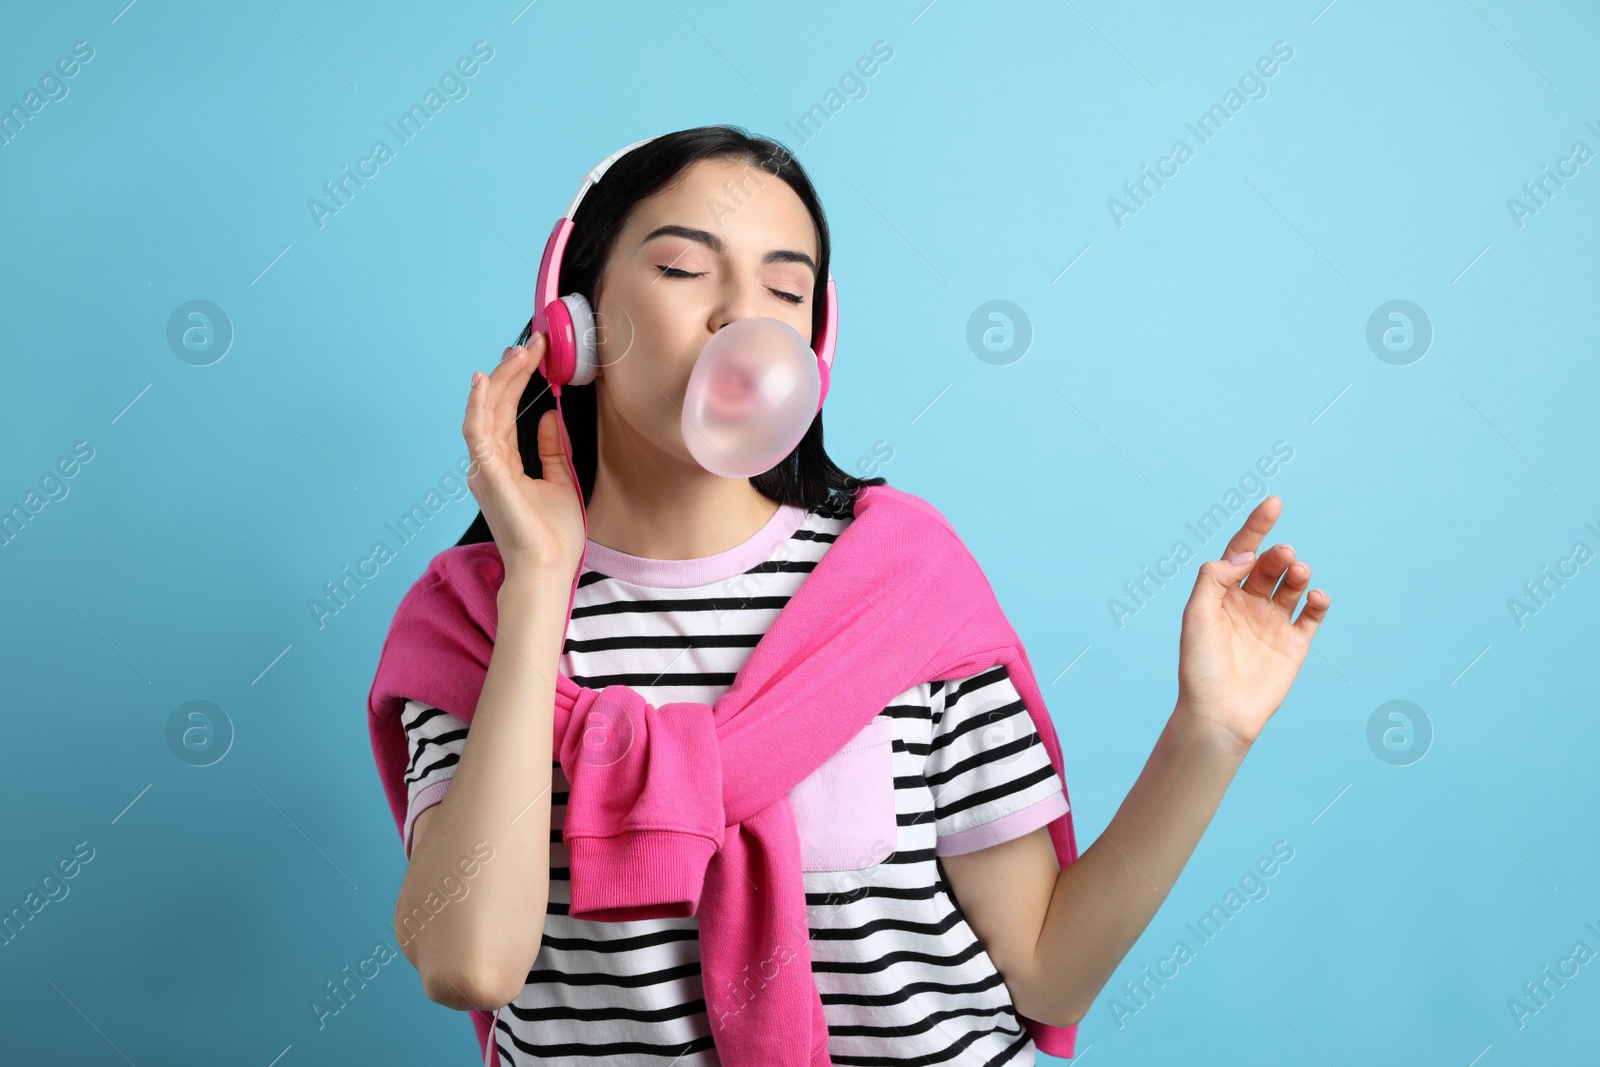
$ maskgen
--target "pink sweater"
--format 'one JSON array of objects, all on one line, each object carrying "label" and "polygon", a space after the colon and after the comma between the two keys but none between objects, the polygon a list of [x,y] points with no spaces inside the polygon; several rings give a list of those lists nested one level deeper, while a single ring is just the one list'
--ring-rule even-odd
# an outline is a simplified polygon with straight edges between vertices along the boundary
[{"label": "pink sweater", "polygon": [[[595,692],[557,674],[553,748],[571,785],[563,834],[571,859],[571,917],[599,922],[698,915],[704,990],[718,1056],[727,1067],[830,1067],[826,1018],[811,972],[799,837],[787,794],[857,735],[894,697],[924,681],[964,677],[1003,663],[1064,783],[1061,749],[1025,651],[977,563],[943,515],[919,497],[883,484],[858,491],[853,519],[763,635],[729,689],[711,705],[686,701],[654,707],[630,687],[615,685]],[[472,721],[493,648],[503,564],[493,542],[484,542],[442,550],[399,603],[369,695],[369,725],[375,758],[398,829],[404,834],[407,744],[399,712],[411,698]],[[1077,1026],[1058,1027],[1023,1018],[1040,1051],[1072,1057]],[[1078,855],[1070,810],[1047,825],[1061,867]],[[472,1012],[485,1056],[493,1043],[490,1013]]]}]

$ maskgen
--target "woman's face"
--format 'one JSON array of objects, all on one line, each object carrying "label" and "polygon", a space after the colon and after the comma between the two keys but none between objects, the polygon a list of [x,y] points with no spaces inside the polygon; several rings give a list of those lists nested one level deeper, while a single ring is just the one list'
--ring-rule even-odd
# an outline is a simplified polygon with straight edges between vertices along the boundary
[{"label": "woman's face", "polygon": [[816,229],[802,201],[788,184],[755,165],[723,160],[699,160],[684,171],[674,185],[637,204],[614,243],[598,284],[597,403],[603,430],[627,451],[644,444],[697,467],[683,440],[680,421],[689,375],[700,352],[713,334],[727,324],[747,317],[766,316],[790,325],[810,343],[818,245]]}]

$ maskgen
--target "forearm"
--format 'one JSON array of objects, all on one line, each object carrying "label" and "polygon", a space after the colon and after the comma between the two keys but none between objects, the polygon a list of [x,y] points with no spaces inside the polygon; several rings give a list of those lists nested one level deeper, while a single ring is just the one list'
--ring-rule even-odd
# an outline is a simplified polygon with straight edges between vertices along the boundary
[{"label": "forearm", "polygon": [[1249,748],[1236,738],[1196,720],[1180,704],[1168,722],[1136,782],[1103,833],[1074,862],[1059,872],[1035,953],[1035,979],[1043,1001],[1060,1005],[1059,1018],[1080,1019],[1157,912],[1196,847]]},{"label": "forearm", "polygon": [[[508,579],[500,590],[497,634],[480,697],[450,787],[431,816],[427,834],[413,838],[412,854],[396,908],[397,933],[407,957],[417,966],[431,999],[457,1008],[478,1007],[517,986],[538,952],[548,899],[554,697],[562,630],[572,583],[553,577]],[[489,855],[462,892],[458,863],[472,855]],[[425,906],[431,894],[437,913]]]}]

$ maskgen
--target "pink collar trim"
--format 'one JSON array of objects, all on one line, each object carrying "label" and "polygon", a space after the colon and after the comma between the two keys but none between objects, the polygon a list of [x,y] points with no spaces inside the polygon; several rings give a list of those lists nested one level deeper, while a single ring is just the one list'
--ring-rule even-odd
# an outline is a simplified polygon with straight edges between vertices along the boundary
[{"label": "pink collar trim", "polygon": [[778,547],[795,533],[806,520],[808,513],[804,508],[781,504],[777,511],[760,530],[743,542],[725,551],[709,556],[687,559],[656,559],[633,555],[587,540],[583,566],[618,580],[642,587],[683,589],[708,585],[734,577],[767,560]]}]

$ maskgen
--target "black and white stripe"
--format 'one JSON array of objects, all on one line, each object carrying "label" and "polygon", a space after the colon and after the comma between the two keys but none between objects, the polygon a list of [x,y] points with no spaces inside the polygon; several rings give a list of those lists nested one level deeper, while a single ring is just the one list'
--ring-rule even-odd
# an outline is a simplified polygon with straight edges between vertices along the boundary
[{"label": "black and white stripe", "polygon": [[[878,716],[892,723],[893,852],[877,864],[854,870],[804,870],[812,968],[829,1024],[829,1053],[836,1065],[950,1064],[954,1065],[1033,1064],[1036,1048],[1015,1014],[1007,988],[958,908],[937,857],[939,841],[1029,809],[1008,827],[1015,837],[1055,817],[1061,784],[1005,668],[996,666],[964,680],[925,682],[896,697]],[[500,1063],[598,1067],[601,1057],[622,1064],[694,1067],[718,1064],[703,993],[696,917],[612,923],[570,919],[570,860],[561,836],[569,784],[557,763],[552,790],[549,905],[542,945],[522,994],[501,1012],[496,1036]],[[765,563],[711,585],[665,589],[628,584],[587,568],[580,579],[560,669],[584,686],[629,684],[652,702],[713,701],[728,687],[758,639],[852,517],[818,507]],[[410,819],[445,792],[467,734],[463,720],[411,700],[401,714],[410,741],[408,851]]]}]

